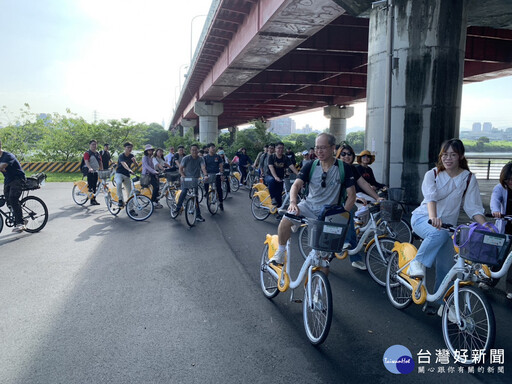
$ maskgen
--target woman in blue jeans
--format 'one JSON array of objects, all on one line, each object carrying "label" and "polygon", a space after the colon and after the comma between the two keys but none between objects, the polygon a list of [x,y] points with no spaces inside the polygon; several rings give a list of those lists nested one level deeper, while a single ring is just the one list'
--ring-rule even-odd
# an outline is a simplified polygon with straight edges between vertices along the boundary
[{"label": "woman in blue jeans", "polygon": [[[481,224],[485,224],[484,211],[476,178],[469,170],[467,160],[464,155],[465,151],[463,143],[458,138],[443,142],[436,167],[425,174],[422,185],[422,191],[424,198],[420,206],[412,213],[411,224],[413,229],[423,240],[414,259],[410,264],[408,274],[412,277],[425,277],[425,268],[430,268],[435,262],[436,268],[435,291],[439,288],[442,281],[454,263],[454,247],[450,232],[440,229],[443,223],[457,225],[461,205],[469,217]],[[427,223],[430,219],[432,224]]]}]

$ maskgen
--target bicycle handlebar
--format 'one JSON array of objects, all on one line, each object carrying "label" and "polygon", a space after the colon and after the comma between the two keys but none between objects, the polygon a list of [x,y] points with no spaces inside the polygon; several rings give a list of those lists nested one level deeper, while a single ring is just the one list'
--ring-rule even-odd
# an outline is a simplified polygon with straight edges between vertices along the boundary
[{"label": "bicycle handlebar", "polygon": [[507,215],[499,217],[495,217],[491,214],[487,213],[486,212],[485,217],[496,219],[496,220],[500,219],[508,221],[512,221],[512,217],[511,215]]},{"label": "bicycle handlebar", "polygon": [[[446,223],[442,223],[441,227],[450,231],[455,231],[456,227],[451,224]],[[430,218],[427,223],[432,225],[432,221]]]}]

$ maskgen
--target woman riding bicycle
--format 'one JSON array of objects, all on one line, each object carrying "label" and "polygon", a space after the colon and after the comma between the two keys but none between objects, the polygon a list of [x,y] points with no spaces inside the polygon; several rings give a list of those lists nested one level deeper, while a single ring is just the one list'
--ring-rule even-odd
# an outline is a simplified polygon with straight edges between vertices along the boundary
[{"label": "woman riding bicycle", "polygon": [[[343,144],[337,152],[336,157],[340,159],[345,163],[351,167],[356,187],[359,188],[371,197],[376,201],[382,200],[377,194],[370,184],[360,175],[356,167],[353,163],[355,158],[355,153],[351,146],[347,144]],[[346,240],[350,245],[352,249],[357,246],[357,237],[355,231],[353,219],[348,229]],[[362,256],[359,254],[354,255],[350,255],[351,264],[355,268],[363,270],[367,269],[365,264],[362,260]],[[364,199],[362,204],[366,205],[366,199]],[[352,213],[355,214],[356,207],[354,207]]]},{"label": "woman riding bicycle", "polygon": [[150,182],[153,188],[151,200],[155,208],[163,208],[163,206],[158,202],[159,188],[158,172],[155,170],[152,159],[153,155],[154,148],[151,144],[146,144],[144,151],[144,155],[142,159],[142,175],[150,175]]},{"label": "woman riding bicycle", "polygon": [[[500,175],[500,183],[495,186],[491,195],[490,206],[492,214],[496,219],[498,219],[506,215],[512,215],[512,162],[508,162],[502,169]],[[497,220],[496,224],[501,233],[512,234],[512,221]],[[506,296],[508,299],[512,299],[512,268],[509,268],[506,279]],[[499,269],[502,266],[498,266]]]},{"label": "woman riding bicycle", "polygon": [[[454,251],[452,238],[449,232],[440,230],[443,223],[457,225],[461,204],[469,217],[481,224],[485,224],[484,211],[476,178],[469,171],[467,160],[464,155],[465,151],[463,143],[458,139],[451,139],[443,143],[438,158],[437,166],[425,174],[422,185],[422,191],[424,198],[420,206],[413,211],[411,222],[413,229],[423,240],[415,258],[410,264],[408,274],[412,277],[425,277],[425,267],[430,268],[435,260],[436,268],[435,291],[439,287],[443,279],[454,263],[453,257]],[[430,219],[432,224],[427,223]]]}]

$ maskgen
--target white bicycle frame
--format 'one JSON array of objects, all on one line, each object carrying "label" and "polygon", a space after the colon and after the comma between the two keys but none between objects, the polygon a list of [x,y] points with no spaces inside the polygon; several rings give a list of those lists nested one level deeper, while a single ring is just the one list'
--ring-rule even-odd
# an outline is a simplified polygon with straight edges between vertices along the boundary
[{"label": "white bicycle frame", "polygon": [[[456,262],[446,275],[435,293],[431,294],[428,291],[426,283],[426,275],[422,280],[422,284],[417,286],[418,291],[423,284],[427,293],[426,302],[433,302],[438,300],[442,297],[449,287],[453,279],[454,293],[454,298],[455,312],[458,326],[461,326],[459,299],[459,282],[471,281],[476,282],[478,280],[474,274],[470,273],[469,267],[459,255],[456,255]],[[397,280],[411,291],[414,296],[415,293],[413,288],[408,281],[401,277],[399,273],[409,266],[410,263],[413,259],[397,270]]]},{"label": "white bicycle frame", "polygon": [[369,237],[373,234],[374,241],[377,245],[378,252],[383,261],[386,260],[383,254],[380,246],[378,242],[379,238],[377,234],[377,225],[373,213],[369,212],[370,218],[365,226],[360,228],[360,231],[364,233],[359,240],[357,246],[353,249],[347,251],[349,255],[354,255],[359,253],[363,247]]},{"label": "white bicycle frame", "polygon": [[[289,288],[293,291],[291,291],[290,301],[293,301],[293,294],[295,289],[300,285],[304,278],[307,272],[308,278],[306,287],[308,295],[308,306],[312,308],[311,281],[313,267],[319,266],[318,267],[324,266],[323,261],[316,250],[312,250],[308,256],[305,260],[295,280],[290,280]],[[286,246],[286,255],[287,253],[286,261],[284,267],[284,271],[290,277],[290,257],[291,253],[290,240],[288,240]],[[278,274],[271,268],[267,266],[267,270],[278,282],[280,278]],[[281,279],[284,279],[285,274],[283,272],[281,275]]]}]

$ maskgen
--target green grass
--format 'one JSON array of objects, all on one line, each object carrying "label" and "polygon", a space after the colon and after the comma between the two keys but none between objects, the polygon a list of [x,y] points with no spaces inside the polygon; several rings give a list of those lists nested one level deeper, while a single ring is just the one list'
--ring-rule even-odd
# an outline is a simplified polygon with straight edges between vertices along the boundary
[{"label": "green grass", "polygon": [[[49,173],[46,173],[47,177],[46,182],[69,182],[78,181],[82,179],[82,174],[80,173],[68,173],[53,172]],[[0,173],[0,182],[3,183],[4,179],[3,174]],[[30,176],[35,173],[31,172],[27,172],[25,176]]]}]

